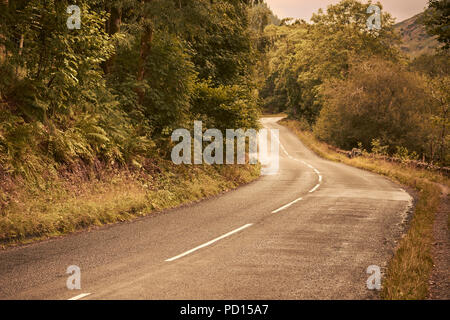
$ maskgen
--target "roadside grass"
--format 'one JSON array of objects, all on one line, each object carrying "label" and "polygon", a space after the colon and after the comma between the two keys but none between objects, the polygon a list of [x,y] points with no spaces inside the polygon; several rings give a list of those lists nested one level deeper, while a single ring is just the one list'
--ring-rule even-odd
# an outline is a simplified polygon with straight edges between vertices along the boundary
[{"label": "roadside grass", "polygon": [[287,117],[287,114],[283,113],[271,114],[273,113],[266,113],[261,116],[263,118],[273,118],[280,117],[284,118]]},{"label": "roadside grass", "polygon": [[429,282],[433,266],[432,252],[433,234],[433,222],[440,203],[441,189],[439,184],[450,186],[449,179],[438,173],[410,167],[402,164],[388,162],[367,157],[359,157],[351,159],[334,151],[325,143],[318,141],[310,131],[304,130],[302,125],[298,121],[283,119],[280,123],[293,131],[313,152],[326,159],[343,163],[380,174],[388,177],[394,181],[416,189],[418,193],[418,198],[408,230],[397,246],[394,256],[388,264],[382,287],[381,298],[388,300],[418,300],[427,298]]},{"label": "roadside grass", "polygon": [[108,169],[81,174],[71,173],[50,181],[43,187],[37,187],[25,181],[15,181],[15,185],[9,188],[7,196],[9,197],[8,205],[0,208],[0,247],[7,247],[62,235],[97,226],[126,221],[148,215],[154,212],[190,203],[219,194],[255,180],[259,177],[259,166],[249,165],[207,166],[209,165],[191,166],[183,165],[177,166],[168,161],[159,160],[152,170]]}]

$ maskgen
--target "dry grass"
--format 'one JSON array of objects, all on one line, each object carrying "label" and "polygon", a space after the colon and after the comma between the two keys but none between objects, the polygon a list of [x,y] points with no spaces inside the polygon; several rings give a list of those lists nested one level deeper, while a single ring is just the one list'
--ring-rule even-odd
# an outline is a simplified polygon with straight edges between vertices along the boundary
[{"label": "dry grass", "polygon": [[120,170],[102,171],[100,176],[80,178],[77,174],[68,174],[48,184],[44,189],[31,187],[25,181],[11,189],[9,205],[3,207],[0,217],[0,246],[5,247],[69,233],[90,227],[131,220],[140,216],[144,216],[156,211],[175,207],[218,194],[254,180],[259,176],[259,167],[247,165],[243,166],[176,166],[167,161],[159,161],[157,173],[128,170]]},{"label": "dry grass", "polygon": [[273,118],[280,117],[284,118],[287,117],[287,114],[283,113],[271,114],[273,113],[266,113],[261,116],[263,118]]},{"label": "dry grass", "polygon": [[439,184],[449,185],[449,179],[437,173],[426,170],[412,168],[402,164],[392,163],[365,157],[350,159],[343,155],[335,152],[328,145],[317,140],[311,132],[303,131],[301,126],[297,121],[289,120],[282,120],[282,124],[291,129],[306,145],[320,156],[327,159],[343,163],[384,175],[395,181],[416,189],[418,193],[418,198],[413,216],[408,230],[400,242],[394,256],[389,263],[387,271],[383,281],[381,296],[384,299],[404,300],[409,299],[426,299],[428,294],[428,285],[433,265],[431,249],[433,238],[433,223],[440,201],[441,190]]}]

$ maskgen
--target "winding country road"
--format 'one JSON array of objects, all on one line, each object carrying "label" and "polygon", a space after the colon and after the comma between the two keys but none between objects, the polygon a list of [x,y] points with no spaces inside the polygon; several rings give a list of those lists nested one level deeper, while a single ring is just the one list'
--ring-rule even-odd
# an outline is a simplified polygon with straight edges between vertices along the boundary
[{"label": "winding country road", "polygon": [[[391,256],[395,244],[394,239],[399,237],[400,226],[412,204],[412,198],[399,186],[380,176],[338,163],[323,160],[311,152],[289,131],[276,123],[280,118],[264,118],[263,122],[266,127],[280,129],[280,172],[276,175],[264,176],[255,182],[215,198],[192,205],[156,214],[128,223],[119,224],[0,252],[0,299],[280,299],[376,299],[376,294],[366,288],[366,268],[371,265],[384,266]],[[69,265],[78,265],[81,269],[82,289],[70,291],[66,287],[66,270]]]}]

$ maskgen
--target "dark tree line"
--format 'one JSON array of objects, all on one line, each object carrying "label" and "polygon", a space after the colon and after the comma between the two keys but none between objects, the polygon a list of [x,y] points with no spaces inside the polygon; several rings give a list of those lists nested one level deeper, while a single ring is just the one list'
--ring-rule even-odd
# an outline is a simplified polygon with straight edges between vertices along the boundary
[{"label": "dark tree line", "polygon": [[[257,49],[249,19],[249,11],[259,1],[227,0],[69,0],[1,0],[0,5],[0,120],[0,167],[7,171],[25,173],[35,172],[47,167],[77,161],[91,162],[96,159],[106,162],[137,163],[158,153],[164,157],[169,151],[169,138],[173,128],[192,127],[193,120],[204,120],[209,127],[226,128],[247,128],[257,126],[258,109],[253,78]],[[66,25],[68,4],[81,7],[81,30],[69,30]]]}]

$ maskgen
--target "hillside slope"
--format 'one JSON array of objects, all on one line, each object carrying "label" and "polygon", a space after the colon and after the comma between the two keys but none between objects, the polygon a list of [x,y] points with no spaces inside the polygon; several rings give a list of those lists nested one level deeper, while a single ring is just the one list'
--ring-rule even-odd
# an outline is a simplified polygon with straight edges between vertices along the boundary
[{"label": "hillside slope", "polygon": [[423,14],[421,13],[399,23],[395,25],[395,28],[401,36],[403,44],[401,46],[401,50],[406,53],[412,57],[416,57],[425,54],[429,54],[433,52],[439,45],[439,44],[435,37],[428,35],[426,31],[424,26],[419,22]]}]

